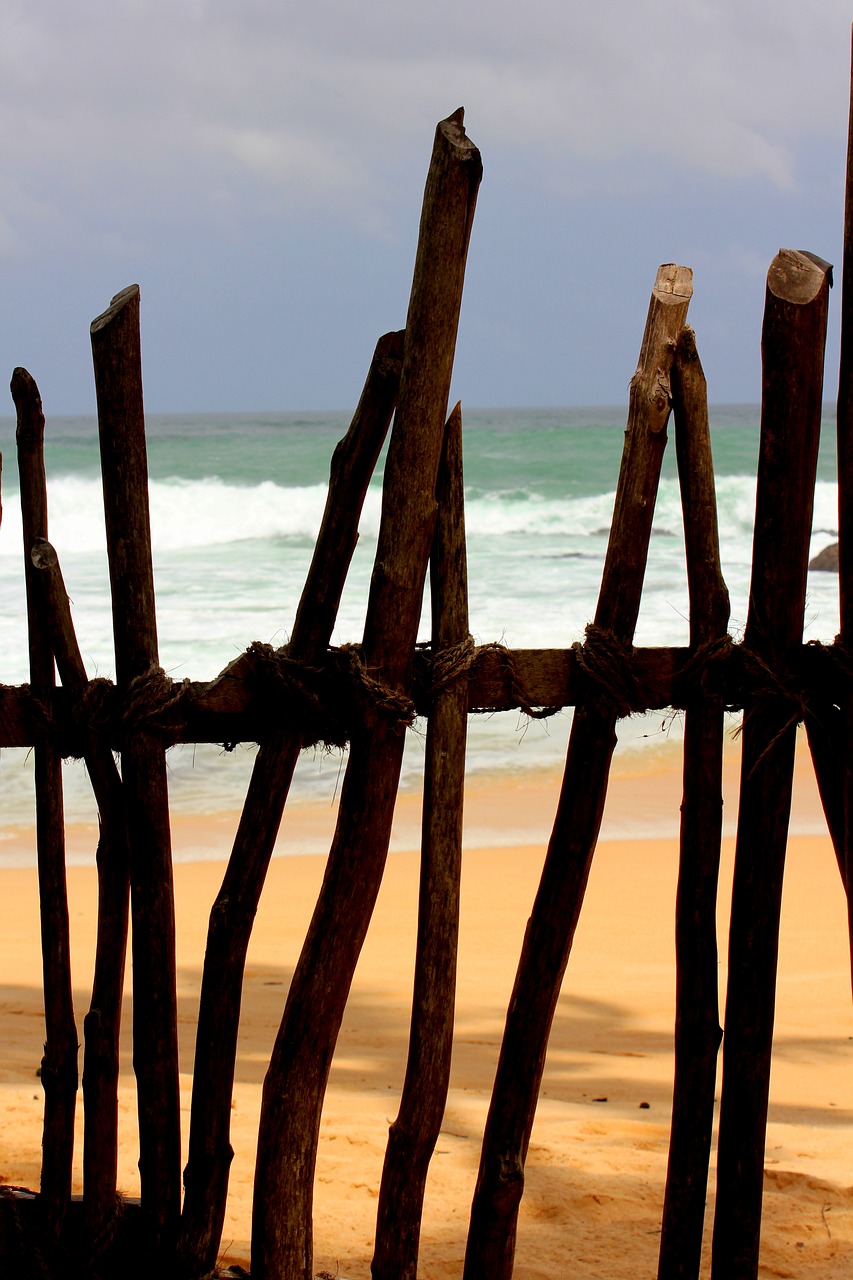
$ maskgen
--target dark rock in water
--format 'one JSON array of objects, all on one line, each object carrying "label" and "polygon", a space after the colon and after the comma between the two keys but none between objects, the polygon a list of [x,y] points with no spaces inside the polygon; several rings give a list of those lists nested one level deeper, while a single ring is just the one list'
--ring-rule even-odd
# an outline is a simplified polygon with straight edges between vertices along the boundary
[{"label": "dark rock in water", "polygon": [[832,572],[838,572],[839,565],[838,552],[838,541],[827,546],[810,561],[808,566],[810,570],[814,570]]}]

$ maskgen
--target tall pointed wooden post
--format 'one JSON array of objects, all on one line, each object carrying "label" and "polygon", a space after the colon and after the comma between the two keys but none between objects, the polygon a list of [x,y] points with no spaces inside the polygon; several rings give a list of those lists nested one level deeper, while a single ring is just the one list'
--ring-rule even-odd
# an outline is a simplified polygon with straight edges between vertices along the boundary
[{"label": "tall pointed wooden post", "polygon": [[401,709],[391,719],[368,707],[364,725],[354,728],[334,838],[320,895],[294,976],[264,1085],[255,1180],[251,1268],[253,1280],[313,1280],[312,1195],[321,1109],[332,1058],[350,987],[384,871],[403,750],[405,707],[410,690],[416,640],[436,512],[435,489],[443,438],[468,246],[482,168],[479,153],[466,136],[461,109],[438,126],[426,188],[408,317],[398,407],[386,463],[382,515],[364,635],[364,664],[374,680],[381,681]]}]

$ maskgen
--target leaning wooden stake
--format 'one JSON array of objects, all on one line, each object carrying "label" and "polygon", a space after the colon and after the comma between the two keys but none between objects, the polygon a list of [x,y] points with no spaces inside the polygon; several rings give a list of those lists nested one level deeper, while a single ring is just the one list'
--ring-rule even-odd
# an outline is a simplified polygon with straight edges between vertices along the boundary
[{"label": "leaning wooden stake", "polygon": [[[84,1208],[89,1249],[97,1254],[116,1215],[118,1122],[119,1039],[128,929],[129,868],[122,782],[109,743],[89,726],[82,726],[82,751],[98,808],[100,830],[96,856],[98,875],[98,924],[92,998],[84,1023],[85,1048],[83,1077],[84,1113]],[[76,638],[69,601],[56,552],[49,542],[36,538],[30,553],[41,609],[64,690],[75,700],[83,697],[88,687],[88,678]]]},{"label": "leaning wooden stake", "polygon": [[[513,989],[485,1133],[473,1205],[464,1272],[465,1280],[509,1280],[513,1266],[518,1210],[523,1190],[524,1168],[553,1017],[578,920],[602,816],[615,737],[617,709],[605,693],[602,703],[588,701],[575,712],[558,810]],[[685,322],[692,286],[690,269],[669,265],[659,268],[651,300],[637,373],[632,381],[628,425],[595,625],[602,642],[630,647],[637,618],[670,407],[669,375],[677,339]]]},{"label": "leaning wooden stake", "polygon": [[[259,749],[225,878],[211,912],[202,984],[196,1044],[188,1161],[184,1175],[186,1192],[179,1237],[181,1268],[188,1275],[207,1275],[216,1261],[225,1216],[229,1169],[233,1153],[230,1144],[230,1119],[244,966],[252,927],[302,741],[302,724],[286,721]],[[333,455],[326,509],[287,652],[289,659],[313,665],[322,659],[331,636],[351,559],[357,542],[359,520],[367,489],[386,436],[397,397],[404,333],[384,334],[377,345],[362,395],[347,436],[340,441]]]},{"label": "leaning wooden stake", "polygon": [[386,466],[381,523],[364,636],[364,667],[400,708],[389,717],[367,706],[363,725],[354,729],[336,829],[318,902],[293,979],[264,1086],[255,1181],[251,1267],[253,1280],[312,1280],[312,1192],[320,1116],[330,1065],[354,971],[384,870],[400,768],[416,637],[436,511],[435,488],[443,436],[468,244],[481,172],[480,154],[465,135],[461,110],[439,124],[428,178],[409,310],[397,413]]},{"label": "leaning wooden stake", "polygon": [[[839,553],[840,641],[848,655],[853,651],[853,73],[852,69],[846,182],[841,312],[841,343],[837,413],[837,447],[839,494]],[[848,928],[850,943],[851,977],[853,982],[853,698],[848,685],[842,704],[844,731],[842,807],[843,821],[842,868],[847,896]]]},{"label": "leaning wooden stake", "polygon": [[[48,1231],[58,1234],[70,1199],[78,1070],[78,1044],[72,996],[65,859],[64,814],[60,755],[53,744],[46,742],[35,747],[36,829],[42,944],[46,1039],[41,1074],[45,1102],[40,1199]],[[38,387],[27,371],[17,367],[12,376],[11,389],[17,412],[17,445],[20,479],[29,637],[30,677],[32,692],[48,702],[55,686],[53,652],[43,625],[30,554],[35,539],[47,537],[47,496],[43,454],[44,418]]]},{"label": "leaning wooden stake", "polygon": [[418,932],[412,1018],[406,1074],[398,1116],[391,1127],[380,1187],[372,1280],[415,1280],[427,1172],[443,1118],[450,1075],[455,997],[462,846],[462,819],[468,704],[467,669],[464,659],[469,638],[462,460],[462,414],[458,404],[448,419],[437,496],[439,509],[430,572],[433,613],[432,637],[435,676],[441,682],[443,663],[449,663],[448,682],[434,692],[427,729]]},{"label": "leaning wooden stake", "polygon": [[[173,883],[167,785],[164,749],[157,735],[129,721],[122,752],[122,771],[129,841],[133,959],[133,1043],[138,1092],[141,1198],[150,1242],[155,1251],[173,1245],[180,1204],[180,1135]],[[91,332],[99,426],[107,542],[111,586],[117,684],[120,694],[141,693],[144,680],[160,675],[148,505],[148,482],[141,370],[138,286],[131,286],[116,296],[107,311],[92,323]]]},{"label": "leaning wooden stake", "polygon": [[[713,690],[713,674],[707,688],[697,682],[696,696],[690,699],[685,717],[679,878],[676,908],[676,991],[675,1070],[672,1119],[658,1276],[659,1280],[697,1280],[699,1275],[714,1107],[717,1059],[722,1032],[719,1025],[716,908],[722,828],[722,763],[725,703]],[[692,329],[684,329],[679,340],[672,375],[676,451],[683,506],[690,609],[690,646],[696,656],[726,637],[729,614],[729,595],[721,571],[714,477],[709,428],[706,384]]]},{"label": "leaning wooden stake", "polygon": [[801,643],[819,435],[830,267],[804,253],[781,250],[768,273],[762,344],[763,370],[761,431],[750,600],[744,643],[756,666],[767,673],[765,695],[752,697],[745,707],[740,800],[731,916],[712,1271],[717,1280],[753,1280],[757,1275],[781,895],[791,796],[797,721],[803,713],[796,691],[786,692]]}]

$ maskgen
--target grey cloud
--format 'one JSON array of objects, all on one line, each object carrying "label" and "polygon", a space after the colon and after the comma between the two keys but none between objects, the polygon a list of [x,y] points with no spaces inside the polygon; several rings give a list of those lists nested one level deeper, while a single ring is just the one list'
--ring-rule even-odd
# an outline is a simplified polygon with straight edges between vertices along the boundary
[{"label": "grey cloud", "polygon": [[650,183],[674,168],[726,178],[759,177],[783,187],[794,181],[794,150],[803,137],[842,130],[846,119],[849,15],[843,0],[813,0],[808,24],[829,34],[819,42],[802,39],[802,5],[788,0],[723,0],[719,3],[609,0],[593,5],[546,0],[462,4],[446,0],[408,5],[382,0],[366,9],[344,0],[321,0],[311,6],[267,0],[209,0],[52,3],[7,5],[0,20],[0,157],[6,198],[0,248],[28,235],[26,210],[40,209],[42,221],[67,219],[70,209],[161,199],[171,201],[176,217],[186,205],[217,210],[255,200],[270,208],[346,210],[345,216],[381,226],[399,154],[414,146],[420,159],[434,119],[464,102],[470,131],[489,159],[502,153],[540,155],[565,172],[563,187],[571,191],[571,167],[579,165],[578,187],[596,185],[595,164],[647,161]]}]

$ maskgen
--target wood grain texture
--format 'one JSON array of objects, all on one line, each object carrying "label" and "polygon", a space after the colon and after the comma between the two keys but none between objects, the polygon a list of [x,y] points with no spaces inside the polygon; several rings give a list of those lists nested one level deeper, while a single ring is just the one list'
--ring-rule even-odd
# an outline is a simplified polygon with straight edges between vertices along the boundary
[{"label": "wood grain texture", "polygon": [[[78,1042],[71,985],[70,942],[65,862],[64,808],[60,757],[54,745],[42,739],[35,748],[36,833],[45,1007],[45,1046],[41,1072],[45,1100],[40,1203],[48,1232],[59,1234],[70,1198],[78,1072]],[[18,367],[12,375],[11,390],[17,413],[17,451],[21,497],[31,690],[36,699],[50,699],[55,683],[53,654],[34,579],[35,572],[30,553],[35,540],[48,537],[48,515],[44,452],[45,421],[38,387],[27,371]]]},{"label": "wood grain texture", "polygon": [[[127,735],[122,754],[122,773],[130,864],[133,970],[133,1044],[138,1093],[141,1199],[153,1252],[167,1256],[173,1247],[180,1208],[180,1112],[178,1064],[174,902],[169,812],[164,744],[155,734],[137,729]],[[142,386],[138,286],[132,286],[116,295],[107,311],[90,325],[96,391],[118,691],[125,696],[134,680],[158,669],[158,649],[148,501],[148,478]]]},{"label": "wood grain texture", "polygon": [[[840,641],[848,654],[853,650],[853,51],[851,57],[851,84],[846,175],[841,312],[841,341],[837,411],[837,443],[839,502],[839,565]],[[836,759],[843,761],[839,805],[837,800],[829,808],[840,809],[843,835],[839,859],[846,890],[852,983],[853,979],[853,696],[848,691],[841,701],[841,714],[843,721],[843,740],[840,751],[833,753]]]},{"label": "wood grain texture", "polygon": [[[685,712],[679,870],[676,906],[676,1006],[674,1095],[658,1275],[659,1280],[698,1280],[701,1254],[715,1096],[717,1060],[722,1033],[719,1024],[716,913],[722,830],[722,767],[725,705],[717,692],[698,687]],[[729,615],[729,596],[721,571],[714,475],[708,415],[707,388],[692,329],[684,329],[679,339],[672,375],[676,451],[684,521],[690,613],[691,650],[695,652],[726,637]]]},{"label": "wood grain texture", "polygon": [[[768,1099],[782,885],[792,787],[796,723],[802,711],[798,704],[779,696],[751,699],[745,707],[740,797],[731,916],[712,1268],[714,1276],[731,1280],[754,1280],[758,1272],[765,1133]],[[830,269],[804,254],[781,250],[768,271],[762,343],[762,409],[752,575],[745,644],[784,681],[801,643],[821,410]]]},{"label": "wood grain texture", "polygon": [[[412,1016],[405,1080],[398,1114],[390,1129],[379,1194],[375,1248],[371,1271],[373,1280],[416,1280],[422,1211],[427,1175],[443,1117],[450,1077],[454,1017],[462,851],[462,831],[467,722],[467,690],[464,675],[435,692],[426,736],[419,909]],[[438,516],[430,570],[433,621],[431,641],[436,652],[448,651],[469,641],[461,409],[457,404],[447,423],[437,490]]]},{"label": "wood grain texture", "polygon": [[[96,858],[98,877],[98,921],[92,997],[84,1023],[84,1143],[83,1156],[85,1229],[91,1242],[102,1241],[115,1216],[117,1183],[119,1043],[129,915],[129,858],[122,781],[108,743],[94,729],[83,734],[82,753],[98,807],[99,835]],[[69,601],[57,555],[49,541],[35,539],[31,552],[37,596],[64,689],[75,699],[84,696],[89,683],[73,625]]]},{"label": "wood grain texture", "polygon": [[[354,728],[336,828],[318,901],[292,982],[264,1085],[254,1195],[251,1271],[256,1280],[312,1280],[312,1195],[320,1116],[328,1073],[351,983],[384,871],[404,744],[402,726],[366,709],[363,724]],[[409,693],[425,575],[435,526],[437,481],[469,238],[482,168],[478,151],[466,137],[460,111],[438,125],[426,187],[410,302],[397,412],[385,470],[381,521],[365,626],[363,653],[367,670],[402,695]]]}]

